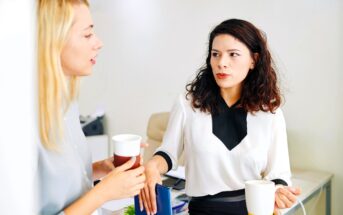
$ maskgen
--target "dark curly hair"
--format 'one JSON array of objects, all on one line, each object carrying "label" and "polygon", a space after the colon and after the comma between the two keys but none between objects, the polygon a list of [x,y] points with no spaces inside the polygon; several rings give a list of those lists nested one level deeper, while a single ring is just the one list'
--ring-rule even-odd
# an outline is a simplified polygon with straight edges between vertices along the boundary
[{"label": "dark curly hair", "polygon": [[251,23],[243,20],[235,19],[230,19],[221,23],[213,29],[209,36],[208,57],[207,55],[206,64],[201,68],[200,68],[195,79],[186,85],[186,98],[191,97],[191,103],[193,108],[196,108],[203,112],[217,113],[219,111],[218,103],[220,96],[220,90],[215,80],[210,63],[212,44],[215,37],[224,34],[229,34],[245,44],[252,54],[257,53],[258,57],[254,69],[249,72],[243,83],[241,95],[238,105],[234,106],[243,108],[246,111],[252,113],[258,111],[270,112],[272,113],[281,105],[281,97],[279,88],[277,84],[277,77],[271,55],[268,49],[265,35]]}]

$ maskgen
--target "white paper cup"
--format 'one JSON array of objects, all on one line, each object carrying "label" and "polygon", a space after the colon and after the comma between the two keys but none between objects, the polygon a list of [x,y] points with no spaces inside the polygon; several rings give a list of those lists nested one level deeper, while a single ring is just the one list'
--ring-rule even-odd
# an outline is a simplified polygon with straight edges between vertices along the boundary
[{"label": "white paper cup", "polygon": [[137,157],[135,163],[131,169],[137,168],[140,164],[140,148],[142,137],[138,135],[130,134],[119,134],[121,135],[116,135],[112,137],[114,159],[113,163],[115,167],[122,165],[133,157]]}]

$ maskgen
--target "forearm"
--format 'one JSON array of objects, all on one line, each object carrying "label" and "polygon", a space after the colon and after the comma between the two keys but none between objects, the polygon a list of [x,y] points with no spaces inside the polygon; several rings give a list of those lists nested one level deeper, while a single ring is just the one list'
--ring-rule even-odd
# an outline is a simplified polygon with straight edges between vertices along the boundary
[{"label": "forearm", "polygon": [[106,200],[102,198],[101,192],[98,186],[96,186],[88,192],[70,205],[66,208],[64,210],[65,214],[68,215],[90,214],[92,213],[103,204],[107,201]]},{"label": "forearm", "polygon": [[146,167],[152,167],[158,169],[159,173],[162,174],[166,173],[168,170],[168,166],[167,162],[162,156],[158,155],[154,155],[151,160],[148,161],[146,165],[148,166]]}]

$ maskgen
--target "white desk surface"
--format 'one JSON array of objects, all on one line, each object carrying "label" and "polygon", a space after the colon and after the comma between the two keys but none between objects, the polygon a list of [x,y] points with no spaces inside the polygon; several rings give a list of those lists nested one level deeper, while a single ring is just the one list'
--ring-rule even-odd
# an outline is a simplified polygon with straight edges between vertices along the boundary
[{"label": "white desk surface", "polygon": [[[320,188],[332,179],[333,174],[324,172],[313,171],[309,170],[302,170],[296,169],[292,171],[292,186],[296,187],[300,187],[302,191],[301,195],[299,196],[299,200],[303,201]],[[103,208],[110,211],[115,211],[133,204],[133,198],[129,199],[115,201],[111,201],[103,205],[102,209]],[[172,191],[172,198],[173,198],[185,191]],[[292,208],[280,210],[281,214],[286,213],[298,204],[295,204]],[[187,214],[186,212],[181,214]]]}]

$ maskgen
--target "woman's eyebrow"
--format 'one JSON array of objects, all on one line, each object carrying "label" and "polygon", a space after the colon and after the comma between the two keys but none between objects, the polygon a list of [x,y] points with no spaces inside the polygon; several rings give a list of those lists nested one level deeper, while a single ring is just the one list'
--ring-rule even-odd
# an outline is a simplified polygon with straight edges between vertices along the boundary
[{"label": "woman's eyebrow", "polygon": [[[234,51],[239,51],[240,53],[240,50],[238,49],[229,49],[225,51],[231,51],[229,52]],[[213,49],[211,51],[221,52],[219,50],[211,48]]]}]

